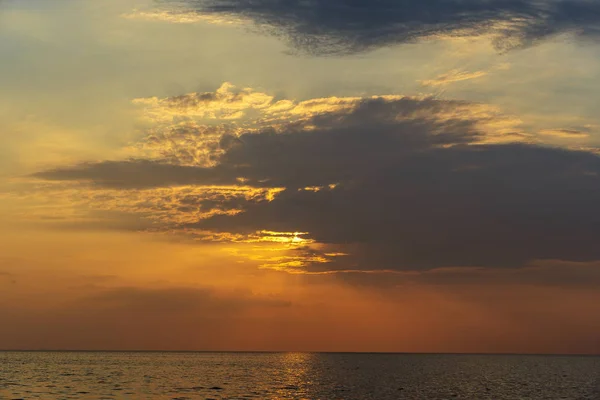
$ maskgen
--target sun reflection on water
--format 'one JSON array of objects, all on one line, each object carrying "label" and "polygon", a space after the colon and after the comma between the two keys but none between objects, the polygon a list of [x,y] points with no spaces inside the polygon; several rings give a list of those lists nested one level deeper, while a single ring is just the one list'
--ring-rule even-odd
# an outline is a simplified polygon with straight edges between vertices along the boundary
[{"label": "sun reflection on water", "polygon": [[318,377],[313,376],[315,369],[313,366],[315,359],[315,354],[309,353],[284,353],[282,357],[283,380],[282,385],[276,392],[275,398],[282,399],[296,398],[305,400],[309,399],[309,389],[315,377],[318,381]]}]

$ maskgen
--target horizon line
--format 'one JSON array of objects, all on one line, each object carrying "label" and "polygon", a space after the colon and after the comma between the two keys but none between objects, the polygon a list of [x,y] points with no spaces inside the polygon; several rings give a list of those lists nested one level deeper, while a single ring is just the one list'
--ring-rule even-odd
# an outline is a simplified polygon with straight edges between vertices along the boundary
[{"label": "horizon line", "polygon": [[347,354],[366,355],[370,354],[375,355],[440,355],[473,356],[544,356],[567,357],[600,357],[600,353],[529,353],[507,352],[406,352],[384,351],[316,351],[272,350],[144,350],[136,349],[124,350],[106,349],[102,350],[88,349],[0,349],[0,353],[6,353],[11,352],[16,353],[20,352],[24,353],[28,352],[35,353],[94,353],[192,353],[215,353],[260,354],[288,354],[293,353],[316,354]]}]

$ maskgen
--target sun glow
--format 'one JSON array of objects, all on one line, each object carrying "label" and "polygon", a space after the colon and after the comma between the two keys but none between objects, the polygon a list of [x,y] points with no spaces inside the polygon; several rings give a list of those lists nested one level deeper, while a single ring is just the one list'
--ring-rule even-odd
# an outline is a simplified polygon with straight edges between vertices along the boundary
[{"label": "sun glow", "polygon": [[314,240],[302,237],[303,236],[308,235],[308,232],[280,232],[263,230],[258,233],[261,235],[259,241],[263,241],[294,245],[294,246],[303,245],[314,243]]}]

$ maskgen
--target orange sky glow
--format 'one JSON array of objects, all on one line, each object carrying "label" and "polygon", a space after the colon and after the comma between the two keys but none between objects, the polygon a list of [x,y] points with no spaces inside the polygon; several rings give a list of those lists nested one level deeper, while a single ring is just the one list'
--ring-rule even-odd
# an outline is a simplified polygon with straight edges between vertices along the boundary
[{"label": "orange sky glow", "polygon": [[461,1],[456,10],[420,23],[423,28],[412,32],[410,16],[425,18],[420,10],[393,10],[372,26],[348,9],[335,18],[323,11],[319,26],[301,9],[280,15],[276,9],[246,10],[241,3],[229,13],[219,12],[218,1],[109,0],[50,3],[0,1],[0,51],[7,56],[0,66],[0,285],[0,349],[403,352],[600,354],[600,180],[598,96],[600,92],[600,54],[594,10],[572,20],[550,7],[525,11],[509,9],[495,15],[480,15]]}]

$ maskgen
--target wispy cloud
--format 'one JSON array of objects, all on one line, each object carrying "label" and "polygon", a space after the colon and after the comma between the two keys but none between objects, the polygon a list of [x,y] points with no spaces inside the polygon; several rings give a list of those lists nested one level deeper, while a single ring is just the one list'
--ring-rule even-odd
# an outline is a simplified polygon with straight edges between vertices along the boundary
[{"label": "wispy cloud", "polygon": [[581,139],[589,137],[589,132],[581,130],[573,129],[545,129],[538,132],[542,135],[551,136],[560,138],[571,139]]},{"label": "wispy cloud", "polygon": [[457,82],[463,81],[470,80],[483,77],[489,74],[485,71],[476,71],[472,72],[457,70],[453,70],[446,73],[440,75],[433,79],[420,81],[421,84],[425,86],[442,86]]}]

